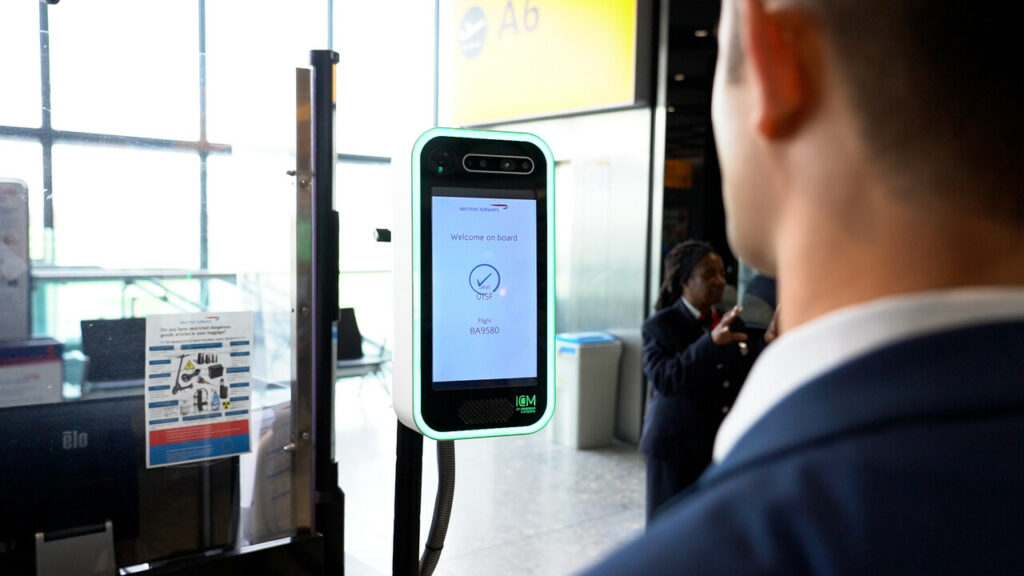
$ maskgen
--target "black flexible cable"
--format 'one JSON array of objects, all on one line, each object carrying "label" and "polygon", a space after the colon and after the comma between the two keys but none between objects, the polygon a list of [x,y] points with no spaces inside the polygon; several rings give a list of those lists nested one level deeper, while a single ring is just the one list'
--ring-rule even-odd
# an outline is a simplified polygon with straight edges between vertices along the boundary
[{"label": "black flexible cable", "polygon": [[438,485],[433,517],[423,554],[420,561],[419,576],[430,576],[438,563],[446,535],[451,513],[455,486],[455,458],[454,441],[437,441]]}]

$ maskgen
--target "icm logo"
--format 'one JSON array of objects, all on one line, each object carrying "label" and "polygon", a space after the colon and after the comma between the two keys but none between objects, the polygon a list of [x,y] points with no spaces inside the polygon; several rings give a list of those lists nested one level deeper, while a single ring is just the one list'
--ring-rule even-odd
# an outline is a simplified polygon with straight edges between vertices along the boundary
[{"label": "icm logo", "polygon": [[536,395],[517,395],[515,398],[515,406],[517,411],[522,414],[531,414],[536,412]]},{"label": "icm logo", "polygon": [[464,57],[471,59],[477,56],[483,48],[486,37],[486,30],[487,26],[484,11],[478,6],[474,6],[467,11],[457,32],[459,48]]},{"label": "icm logo", "polygon": [[81,449],[88,447],[88,436],[86,432],[70,431],[64,431],[62,437],[62,446],[64,450]]}]

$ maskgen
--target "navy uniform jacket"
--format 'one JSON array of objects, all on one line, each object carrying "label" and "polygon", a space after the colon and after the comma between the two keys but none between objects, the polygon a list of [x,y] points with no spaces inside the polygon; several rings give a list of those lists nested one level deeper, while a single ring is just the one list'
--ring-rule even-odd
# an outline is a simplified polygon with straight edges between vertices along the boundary
[{"label": "navy uniform jacket", "polygon": [[915,338],[853,360],[806,384],[770,410],[700,482],[696,489],[671,503],[642,537],[586,573],[590,575],[745,574],[848,575],[1024,574],[1024,339],[1024,322],[1007,322],[953,330]]},{"label": "navy uniform jacket", "polygon": [[[716,345],[680,299],[672,306],[659,311],[643,324],[643,365],[651,388],[638,449],[649,456],[664,459],[682,459],[688,462],[700,462],[699,471],[710,462],[714,438],[718,428],[734,401],[759,349],[757,342],[748,342],[747,354],[743,355],[738,344]],[[742,331],[742,324],[738,317],[730,326],[735,331]]]}]

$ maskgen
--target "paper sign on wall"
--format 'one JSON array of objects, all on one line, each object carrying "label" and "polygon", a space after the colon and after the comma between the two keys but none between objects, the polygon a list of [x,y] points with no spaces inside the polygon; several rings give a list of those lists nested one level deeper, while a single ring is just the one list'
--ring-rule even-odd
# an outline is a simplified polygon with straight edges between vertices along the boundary
[{"label": "paper sign on wall", "polygon": [[191,314],[149,315],[146,327],[146,381],[145,391],[147,468],[223,457],[250,452],[250,429],[252,384],[253,312],[233,312],[217,314],[201,313]]}]

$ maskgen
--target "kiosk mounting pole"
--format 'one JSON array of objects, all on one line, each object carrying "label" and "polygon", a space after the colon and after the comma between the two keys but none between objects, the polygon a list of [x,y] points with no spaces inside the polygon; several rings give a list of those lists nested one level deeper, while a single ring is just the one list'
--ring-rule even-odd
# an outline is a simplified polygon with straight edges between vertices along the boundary
[{"label": "kiosk mounting pole", "polygon": [[324,536],[325,572],[332,575],[344,575],[343,517],[344,511],[344,495],[339,487],[337,464],[333,456],[335,366],[332,331],[339,314],[338,293],[339,271],[339,214],[334,208],[334,189],[336,157],[334,143],[335,113],[335,66],[339,60],[338,54],[330,50],[313,50],[310,55],[314,71],[313,103],[313,244],[312,248],[313,266],[312,282],[313,286],[313,355],[314,395],[313,408],[315,517],[313,528]]},{"label": "kiosk mounting pole", "polygon": [[422,463],[423,435],[407,427],[399,421],[397,425],[393,552],[393,576],[417,576],[419,572],[419,536],[422,482]]}]

